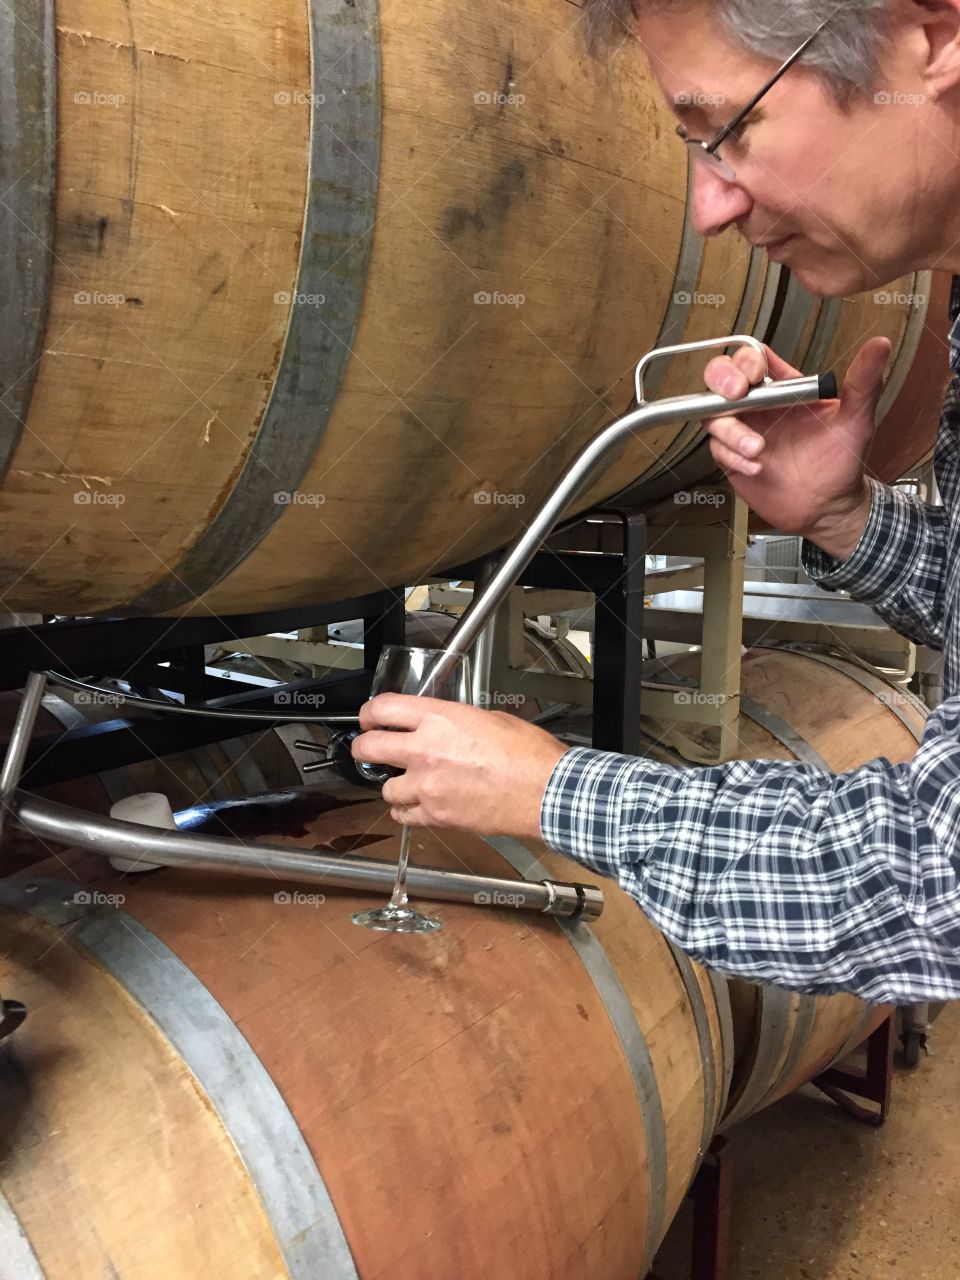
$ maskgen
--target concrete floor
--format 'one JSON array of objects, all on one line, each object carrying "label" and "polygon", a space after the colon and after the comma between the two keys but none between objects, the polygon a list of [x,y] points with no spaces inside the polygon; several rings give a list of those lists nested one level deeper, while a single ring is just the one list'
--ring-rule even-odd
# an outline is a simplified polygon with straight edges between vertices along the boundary
[{"label": "concrete floor", "polygon": [[[729,1280],[945,1280],[960,1280],[960,1004],[947,1007],[934,1027],[932,1053],[911,1073],[900,1067],[898,1044],[891,1113],[884,1127],[874,1130],[856,1123],[810,1086],[730,1131],[734,1160],[734,1199]],[[659,1280],[689,1280],[690,1210],[686,1205],[675,1221],[655,1262]]]}]

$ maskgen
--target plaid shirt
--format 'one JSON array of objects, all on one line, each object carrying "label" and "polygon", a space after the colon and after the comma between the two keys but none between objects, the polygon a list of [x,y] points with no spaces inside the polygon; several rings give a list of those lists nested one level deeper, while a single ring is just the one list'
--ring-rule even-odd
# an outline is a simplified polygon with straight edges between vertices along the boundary
[{"label": "plaid shirt", "polygon": [[[811,993],[852,992],[870,1001],[903,1004],[960,997],[960,495],[960,376],[950,384],[939,429],[934,466],[944,506],[938,508],[872,480],[872,508],[864,534],[849,560],[841,563],[806,541],[802,551],[805,571],[826,590],[843,589],[872,607],[892,628],[919,643],[944,651],[944,703],[931,713],[915,760],[897,766],[880,757],[839,776],[805,764],[739,760],[708,768],[683,768],[577,747],[563,755],[548,784],[541,811],[543,837],[551,847],[618,881],[663,932],[696,960],[728,974]],[[960,375],[960,283],[955,277],[951,307],[951,367]]]}]

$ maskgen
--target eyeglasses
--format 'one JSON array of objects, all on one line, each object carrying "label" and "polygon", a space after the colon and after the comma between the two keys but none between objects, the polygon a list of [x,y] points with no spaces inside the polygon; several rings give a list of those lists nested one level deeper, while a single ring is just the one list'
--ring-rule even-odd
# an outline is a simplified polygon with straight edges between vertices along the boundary
[{"label": "eyeglasses", "polygon": [[692,161],[706,166],[709,171],[731,183],[736,181],[736,174],[733,168],[717,154],[718,149],[725,140],[737,131],[760,101],[807,50],[832,19],[832,13],[790,56],[739,113],[730,121],[709,141],[690,137],[682,123],[678,126],[676,132],[686,145]]}]

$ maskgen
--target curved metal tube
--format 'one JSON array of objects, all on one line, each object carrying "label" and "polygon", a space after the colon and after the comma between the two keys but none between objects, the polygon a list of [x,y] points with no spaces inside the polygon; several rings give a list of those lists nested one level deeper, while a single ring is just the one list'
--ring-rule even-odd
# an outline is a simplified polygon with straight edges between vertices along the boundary
[{"label": "curved metal tube", "polygon": [[45,675],[33,671],[28,677],[0,769],[0,840],[2,838],[6,817],[20,781],[32,732],[42,703],[46,682]]},{"label": "curved metal tube", "polygon": [[[605,428],[579,454],[518,539],[504,555],[486,587],[477,593],[442,647],[449,657],[438,659],[431,678],[442,682],[459,656],[471,648],[507,594],[568,507],[588,485],[612,452],[635,432],[677,421],[684,422],[789,407],[837,397],[836,378],[828,374],[764,383],[736,401],[714,393],[703,393],[669,398],[642,405]],[[754,339],[741,336],[723,339],[723,345],[754,343]],[[692,344],[699,347],[717,343]]]},{"label": "curved metal tube", "polygon": [[[336,724],[357,724],[358,714],[312,715],[308,713],[197,707],[176,703],[167,703],[109,689],[73,678],[49,669],[44,674],[51,682],[83,692],[99,694],[117,700],[119,706],[129,704],[133,709],[224,719],[275,722]],[[283,691],[283,686],[278,684],[277,691]]]},{"label": "curved metal tube", "polygon": [[[41,838],[84,848],[99,855],[158,865],[231,871],[249,875],[283,875],[299,880],[381,893],[391,890],[396,876],[396,862],[344,856],[320,855],[285,846],[236,840],[184,831],[164,830],[100,816],[18,791],[12,806],[15,821],[26,831]],[[565,918],[595,919],[603,912],[603,893],[592,886],[549,881],[531,882],[473,875],[436,868],[410,866],[407,881],[409,890],[422,898],[533,911]]]}]

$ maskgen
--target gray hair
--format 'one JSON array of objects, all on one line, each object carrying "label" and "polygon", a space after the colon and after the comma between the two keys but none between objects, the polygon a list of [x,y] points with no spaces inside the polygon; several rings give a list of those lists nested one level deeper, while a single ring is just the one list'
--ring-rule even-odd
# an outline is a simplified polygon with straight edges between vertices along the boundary
[{"label": "gray hair", "polygon": [[855,96],[872,93],[880,79],[880,56],[885,36],[890,0],[582,0],[582,23],[587,45],[593,55],[599,57],[620,45],[633,29],[633,18],[643,10],[654,13],[678,12],[709,3],[721,24],[738,44],[761,57],[782,62],[829,17],[831,21],[801,60],[804,64],[818,70],[837,102],[846,107]]}]

